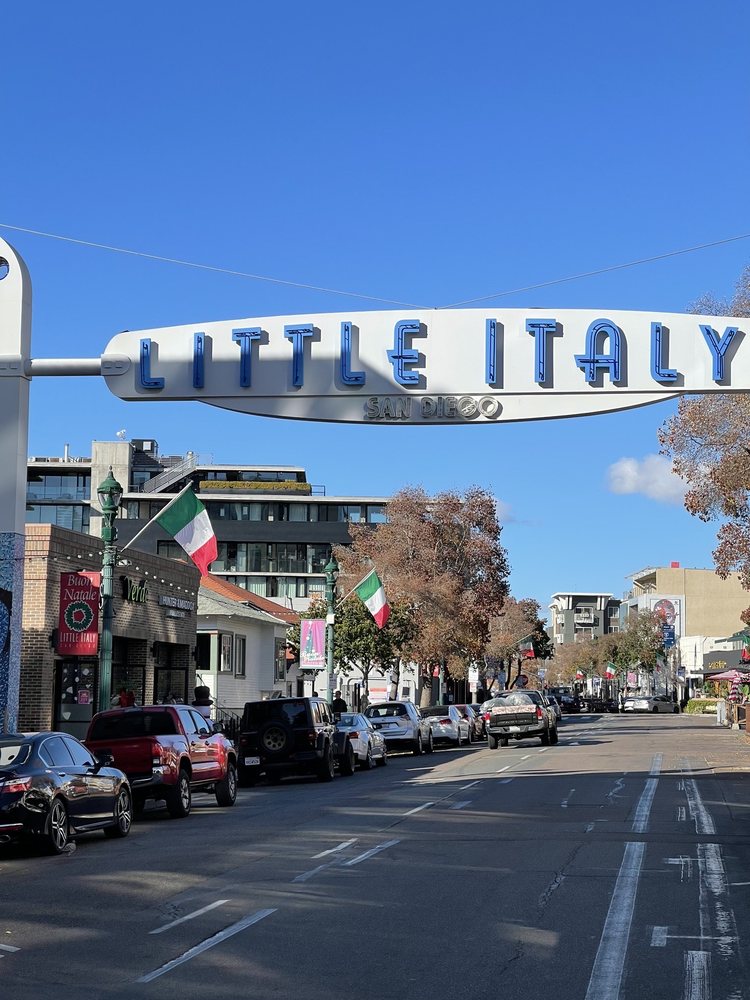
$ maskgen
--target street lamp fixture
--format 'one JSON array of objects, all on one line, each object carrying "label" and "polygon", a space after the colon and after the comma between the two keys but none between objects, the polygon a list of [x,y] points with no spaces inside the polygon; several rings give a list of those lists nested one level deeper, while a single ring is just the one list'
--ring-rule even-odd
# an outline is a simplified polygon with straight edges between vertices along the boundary
[{"label": "street lamp fixture", "polygon": [[326,667],[328,690],[328,701],[330,705],[333,701],[334,641],[335,607],[336,583],[340,567],[332,554],[330,559],[324,570],[326,579],[325,596],[327,610],[326,621]]},{"label": "street lamp fixture", "polygon": [[99,658],[98,697],[98,711],[109,708],[111,698],[112,664],[113,575],[117,559],[115,519],[121,503],[123,487],[114,479],[111,466],[108,475],[98,488],[97,493],[103,517],[101,536],[104,543],[101,590],[102,600],[102,625]]}]

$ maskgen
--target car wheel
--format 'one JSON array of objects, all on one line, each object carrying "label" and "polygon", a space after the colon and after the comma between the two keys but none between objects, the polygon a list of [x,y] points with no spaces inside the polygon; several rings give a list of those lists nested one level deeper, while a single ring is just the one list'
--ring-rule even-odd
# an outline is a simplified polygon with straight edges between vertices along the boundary
[{"label": "car wheel", "polygon": [[550,732],[550,743],[557,746],[559,738],[557,727],[554,727]]},{"label": "car wheel", "polygon": [[372,749],[368,742],[366,755],[364,760],[361,765],[363,769],[368,770],[373,767],[373,760]]},{"label": "car wheel", "polygon": [[387,751],[384,746],[382,755],[377,761],[377,766],[387,766],[388,762]]},{"label": "car wheel", "polygon": [[339,771],[342,776],[349,776],[353,775],[355,771],[356,761],[354,751],[351,743],[347,741],[347,743],[339,764]]},{"label": "car wheel", "polygon": [[422,735],[420,731],[417,735],[413,751],[413,755],[421,755],[423,751]]},{"label": "car wheel", "polygon": [[504,748],[508,746],[508,738],[501,738],[500,737],[499,742],[500,747]]},{"label": "car wheel", "polygon": [[324,756],[319,766],[318,773],[319,780],[326,782],[333,780],[335,773],[335,767],[332,747],[330,743],[325,746]]},{"label": "car wheel", "polygon": [[427,744],[425,748],[424,747],[424,752],[428,754],[432,754],[434,750],[434,740],[433,736],[432,731],[430,731]]},{"label": "car wheel", "polygon": [[653,713],[657,713],[657,715],[659,711],[658,706],[655,705],[652,710]]},{"label": "car wheel", "polygon": [[171,817],[176,818],[183,818],[190,814],[191,807],[191,796],[190,779],[187,771],[183,767],[179,773],[178,780],[175,786],[170,789],[167,798],[167,808]]},{"label": "car wheel", "polygon": [[67,811],[62,799],[58,797],[53,800],[50,810],[47,829],[47,846],[52,854],[62,854],[68,846],[70,835]]},{"label": "car wheel", "polygon": [[114,815],[114,822],[112,826],[108,827],[104,830],[105,835],[111,838],[121,838],[127,836],[131,828],[133,816],[133,810],[131,794],[128,788],[122,787],[119,792],[115,802]]},{"label": "car wheel", "polygon": [[[493,750],[497,749],[498,745],[498,738],[491,734],[488,734],[487,739],[489,749]],[[506,743],[507,746],[507,740]]]},{"label": "car wheel", "polygon": [[291,743],[291,734],[288,729],[277,722],[270,722],[259,731],[259,740],[261,747],[267,754],[272,755],[283,753]]},{"label": "car wheel", "polygon": [[235,764],[230,760],[227,765],[227,771],[225,777],[220,781],[216,783],[214,790],[217,804],[222,807],[230,807],[234,805],[237,794],[237,773]]},{"label": "car wheel", "polygon": [[550,732],[547,728],[541,735],[541,744],[544,746],[550,746]]}]

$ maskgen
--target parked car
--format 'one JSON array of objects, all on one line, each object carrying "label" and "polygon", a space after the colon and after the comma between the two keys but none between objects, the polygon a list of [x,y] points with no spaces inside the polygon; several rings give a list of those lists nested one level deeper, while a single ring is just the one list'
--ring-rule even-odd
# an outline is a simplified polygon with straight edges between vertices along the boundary
[{"label": "parked car", "polygon": [[480,703],[473,703],[467,706],[474,711],[480,726],[480,737],[483,739],[486,735],[486,726],[483,708],[484,702]]},{"label": "parked car", "polygon": [[106,753],[96,756],[73,736],[59,732],[43,732],[30,735],[0,735],[0,843],[26,836],[42,840],[53,854],[62,854],[71,839],[83,833],[102,829],[108,837],[125,837],[129,833],[132,820],[132,794],[126,775],[112,766],[112,757]]},{"label": "parked car", "polygon": [[386,766],[388,761],[386,744],[383,736],[364,715],[357,713],[342,713],[336,724],[336,730],[346,733],[354,751],[357,763],[365,769],[370,769],[375,762],[380,766]]},{"label": "parked car", "polygon": [[421,708],[421,714],[430,724],[434,743],[448,742],[457,747],[470,742],[471,734],[471,726],[466,718],[455,705],[435,705]]},{"label": "parked car", "polygon": [[478,706],[466,704],[457,704],[455,707],[466,719],[469,725],[469,743],[480,741],[484,739],[484,721]]},{"label": "parked car", "polygon": [[562,717],[562,709],[560,705],[555,696],[548,696],[548,701],[555,713],[556,719],[558,721],[560,721]]},{"label": "parked car", "polygon": [[628,695],[624,700],[623,708],[624,712],[674,713],[678,711],[678,706],[670,697],[662,695],[657,696],[639,695]]},{"label": "parked car", "polygon": [[337,770],[344,776],[353,775],[355,767],[355,751],[347,733],[343,731],[337,732],[331,707],[324,699],[317,697],[293,697],[247,702],[244,707],[239,738],[239,776],[241,785],[254,786],[263,774],[272,783],[279,783],[285,775],[316,775],[320,781],[332,781]]},{"label": "parked car", "polygon": [[423,718],[420,710],[410,701],[390,701],[371,705],[366,709],[365,714],[375,728],[381,732],[385,739],[388,750],[411,750],[416,755],[433,752],[434,739],[429,722]]},{"label": "parked car", "polygon": [[232,807],[237,796],[237,756],[233,744],[194,708],[184,705],[160,704],[147,706],[112,709],[95,714],[89,726],[85,744],[94,753],[108,752],[112,755],[115,765],[125,772],[132,788],[135,810],[140,811],[147,799],[164,800],[171,816],[178,818],[187,816],[191,809],[193,792],[201,791],[213,793],[219,806]]},{"label": "parked car", "polygon": [[496,749],[498,745],[507,747],[509,739],[517,740],[535,737],[539,737],[543,745],[557,744],[558,740],[557,725],[554,712],[543,695],[537,691],[510,690],[503,692],[485,705],[489,749]]}]

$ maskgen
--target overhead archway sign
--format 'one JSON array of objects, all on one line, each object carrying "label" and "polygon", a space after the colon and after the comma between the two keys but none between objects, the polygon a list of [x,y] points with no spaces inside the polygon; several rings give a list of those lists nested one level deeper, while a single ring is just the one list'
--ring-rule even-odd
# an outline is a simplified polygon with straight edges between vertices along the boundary
[{"label": "overhead archway sign", "polygon": [[411,314],[389,311],[265,317],[120,333],[110,341],[102,357],[102,372],[112,393],[125,400],[197,400],[244,413],[310,420],[393,425],[480,424],[592,414],[646,405],[685,393],[750,390],[750,346],[743,345],[749,321],[726,317],[630,311],[461,309],[417,311]]}]

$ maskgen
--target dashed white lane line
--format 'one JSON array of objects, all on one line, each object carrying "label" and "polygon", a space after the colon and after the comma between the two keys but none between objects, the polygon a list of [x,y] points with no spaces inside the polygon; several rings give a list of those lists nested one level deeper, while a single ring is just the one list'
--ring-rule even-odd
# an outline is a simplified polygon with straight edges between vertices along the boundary
[{"label": "dashed white lane line", "polygon": [[459,801],[450,806],[450,809],[455,810],[459,810],[471,804],[471,800],[464,801]]},{"label": "dashed white lane line", "polygon": [[316,860],[331,854],[337,853],[356,843],[357,838],[353,838],[336,846],[336,847],[321,852],[312,857],[312,860]]},{"label": "dashed white lane line", "polygon": [[378,853],[390,847],[394,846],[401,841],[394,839],[377,846],[369,850],[349,861],[344,863],[343,867],[350,867],[360,863],[372,857]]},{"label": "dashed white lane line", "polygon": [[506,779],[502,779],[497,783],[502,784],[506,784],[510,783],[515,779],[511,778],[504,778]]},{"label": "dashed white lane line", "polygon": [[260,910],[253,914],[247,916],[190,949],[177,958],[135,980],[140,983],[149,983],[188,961],[276,912],[276,908]]},{"label": "dashed white lane line", "polygon": [[[8,945],[0,944],[0,952],[14,953],[19,951],[20,949],[16,947]],[[0,955],[0,958],[5,957],[2,955]]]},{"label": "dashed white lane line", "polygon": [[167,924],[150,931],[149,934],[153,935],[162,933],[188,921],[196,918],[230,901],[227,899],[221,899],[212,903],[175,920]]},{"label": "dashed white lane line", "polygon": [[663,759],[663,754],[656,754],[653,759],[650,771],[651,776],[659,776]]},{"label": "dashed white lane line", "polygon": [[472,782],[466,785],[462,786],[461,786],[459,790],[466,790],[471,788],[478,784],[480,779],[477,780]]},{"label": "dashed white lane line", "polygon": [[705,951],[687,951],[685,955],[685,976],[683,996],[684,1000],[707,1000],[711,996],[710,975],[710,953]]},{"label": "dashed white lane line", "polygon": [[434,805],[434,802],[427,802],[404,813],[403,816],[410,816],[415,814]]},{"label": "dashed white lane line", "polygon": [[496,773],[502,773],[508,770],[509,770],[512,765],[506,765],[506,766],[499,769]]},{"label": "dashed white lane line", "polygon": [[575,791],[575,788],[571,788],[569,792],[567,797],[563,800],[561,804],[561,808],[567,809],[569,801]]},{"label": "dashed white lane line", "polygon": [[697,834],[715,834],[716,831],[713,819],[705,807],[699,793],[694,779],[690,778],[684,778],[684,788],[688,802],[688,807],[691,818],[694,820]]},{"label": "dashed white lane line", "polygon": [[337,862],[332,861],[323,864],[307,872],[301,874],[292,879],[292,883],[302,883],[307,881],[323,870],[331,867]]}]

